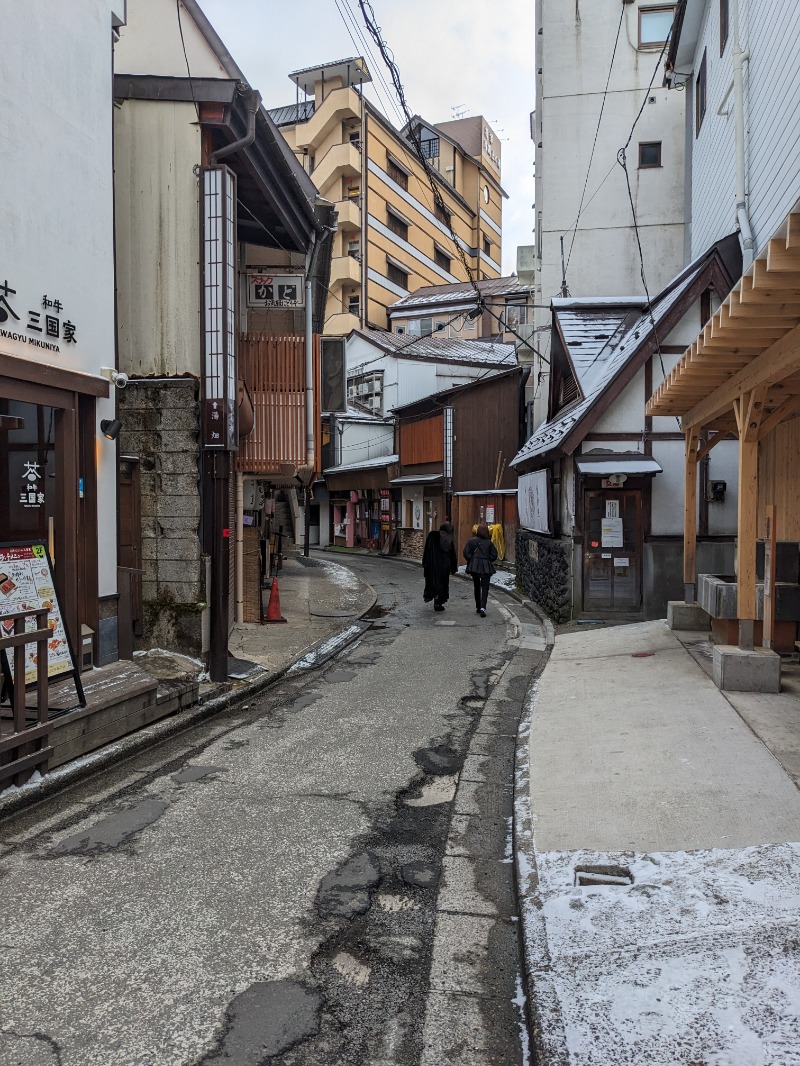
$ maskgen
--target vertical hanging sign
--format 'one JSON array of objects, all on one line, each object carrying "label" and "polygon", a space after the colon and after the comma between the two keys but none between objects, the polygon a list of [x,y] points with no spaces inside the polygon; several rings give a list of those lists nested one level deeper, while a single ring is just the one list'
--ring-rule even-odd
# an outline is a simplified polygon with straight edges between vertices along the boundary
[{"label": "vertical hanging sign", "polygon": [[204,409],[203,428],[204,446],[209,449],[236,450],[238,443],[235,308],[236,274],[236,177],[225,165],[202,168],[203,311],[204,369]]},{"label": "vertical hanging sign", "polygon": [[444,462],[443,467],[443,488],[445,495],[452,494],[453,466],[453,426],[454,408],[446,405],[443,410],[443,430],[444,434],[443,449]]}]

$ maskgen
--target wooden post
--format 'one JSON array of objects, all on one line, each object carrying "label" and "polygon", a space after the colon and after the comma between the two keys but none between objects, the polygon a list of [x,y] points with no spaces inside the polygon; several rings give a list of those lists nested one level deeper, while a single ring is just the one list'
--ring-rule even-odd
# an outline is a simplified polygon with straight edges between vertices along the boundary
[{"label": "wooden post", "polygon": [[737,589],[737,611],[739,619],[739,648],[750,651],[754,645],[754,630],[756,615],[756,549],[757,527],[758,453],[758,433],[763,405],[761,393],[761,389],[742,394],[733,404],[739,435]]},{"label": "wooden post", "polygon": [[768,505],[766,509],[764,570],[764,598],[762,647],[772,650],[775,622],[775,598],[774,594],[776,563],[776,505]]},{"label": "wooden post", "polygon": [[697,459],[699,439],[699,431],[695,426],[685,432],[685,489],[684,512],[684,598],[687,603],[696,603],[696,580],[697,506]]}]

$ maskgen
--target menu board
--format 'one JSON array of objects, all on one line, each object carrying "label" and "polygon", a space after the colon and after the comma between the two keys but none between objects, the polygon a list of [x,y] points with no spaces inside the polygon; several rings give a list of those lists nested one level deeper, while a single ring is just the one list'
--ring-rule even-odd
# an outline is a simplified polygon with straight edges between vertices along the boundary
[{"label": "menu board", "polygon": [[[7,613],[48,608],[48,624],[51,634],[48,644],[48,677],[52,678],[76,672],[55,588],[51,564],[44,543],[0,545],[0,619]],[[25,686],[37,681],[37,643],[26,644]],[[14,621],[0,621],[0,631],[4,637],[13,635]],[[36,618],[32,617],[26,620],[27,630],[36,630]],[[8,665],[13,678],[13,653],[7,653]]]}]

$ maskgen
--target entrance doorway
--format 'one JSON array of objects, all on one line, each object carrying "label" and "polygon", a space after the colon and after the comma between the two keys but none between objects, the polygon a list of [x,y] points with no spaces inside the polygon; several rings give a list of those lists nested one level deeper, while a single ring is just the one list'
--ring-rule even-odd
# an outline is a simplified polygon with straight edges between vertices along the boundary
[{"label": "entrance doorway", "polygon": [[641,579],[642,541],[642,495],[640,490],[586,490],[585,495],[583,561],[583,610],[589,612],[614,612],[634,614],[642,611]]}]

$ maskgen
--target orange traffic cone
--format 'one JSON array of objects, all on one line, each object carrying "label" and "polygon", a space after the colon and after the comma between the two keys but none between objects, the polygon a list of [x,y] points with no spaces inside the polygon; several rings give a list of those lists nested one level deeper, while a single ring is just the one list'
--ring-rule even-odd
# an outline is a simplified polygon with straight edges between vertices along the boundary
[{"label": "orange traffic cone", "polygon": [[270,593],[267,610],[266,617],[262,618],[262,624],[287,623],[288,620],[282,616],[280,604],[278,581],[277,577],[273,577],[271,584]]}]

